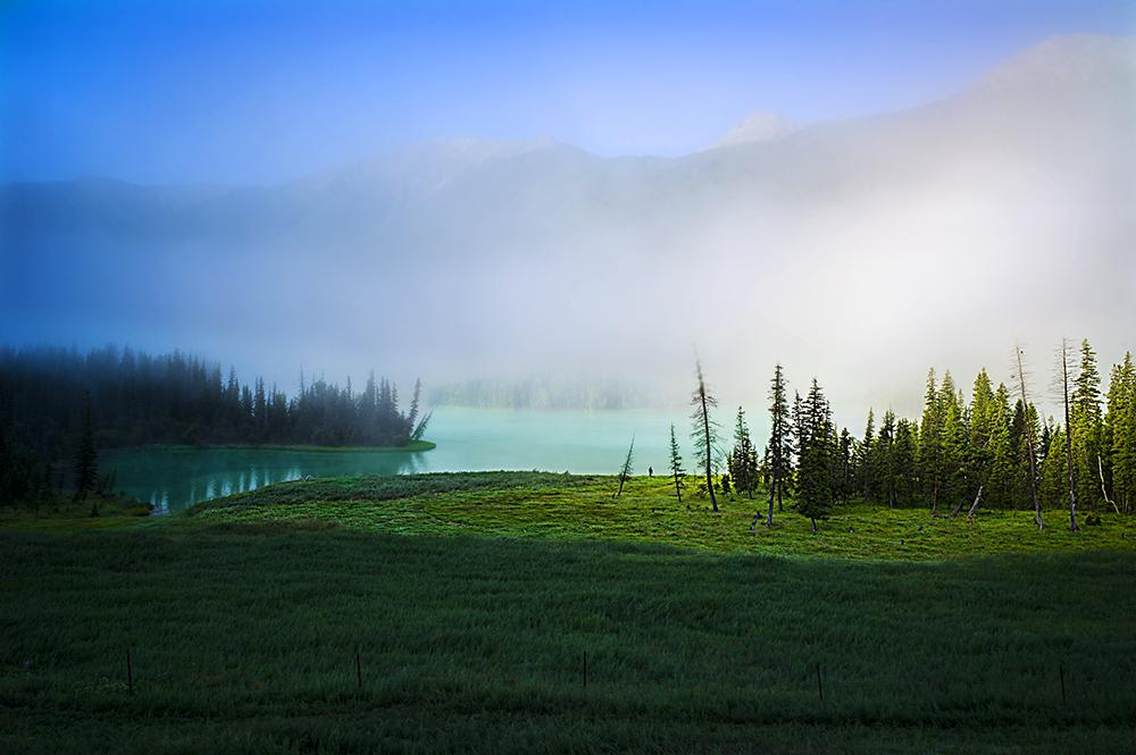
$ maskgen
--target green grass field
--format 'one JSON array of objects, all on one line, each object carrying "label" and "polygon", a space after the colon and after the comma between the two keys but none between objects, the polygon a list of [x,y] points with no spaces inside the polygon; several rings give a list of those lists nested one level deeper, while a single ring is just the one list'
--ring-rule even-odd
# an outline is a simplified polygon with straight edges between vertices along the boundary
[{"label": "green grass field", "polygon": [[[860,751],[1131,752],[1136,740],[1136,530],[1129,518],[1104,515],[1101,526],[1066,534],[1061,511],[1047,512],[1051,527],[1038,535],[1025,512],[985,512],[974,521],[932,518],[924,511],[852,507],[833,516],[812,536],[805,520],[786,511],[775,529],[749,533],[752,503],[727,499],[716,516],[701,498],[681,506],[666,493],[665,480],[636,478],[620,500],[611,500],[611,478],[494,473],[294,482],[201,506],[190,514],[165,518],[107,516],[96,530],[74,511],[38,520],[20,514],[0,524],[0,751],[291,752],[426,751]],[[131,649],[135,690],[127,690],[126,650]],[[356,648],[364,685],[357,687]]]},{"label": "green grass field", "polygon": [[618,485],[611,477],[529,473],[464,473],[389,477],[334,478],[282,484],[198,506],[183,523],[320,523],[359,531],[423,535],[459,535],[566,540],[604,540],[674,545],[718,552],[793,555],[828,555],[849,558],[927,560],[1017,552],[1116,550],[1136,551],[1136,517],[1102,514],[1104,525],[1070,533],[1066,511],[1047,511],[1048,528],[1039,532],[1032,524],[1032,512],[980,510],[973,523],[964,516],[932,518],[926,509],[892,509],[863,505],[840,507],[815,536],[808,521],[791,510],[775,514],[775,528],[750,528],[754,513],[767,507],[765,500],[720,496],[720,513],[710,513],[708,498],[687,497],[680,505],[667,478],[632,477],[619,499],[611,497]]}]

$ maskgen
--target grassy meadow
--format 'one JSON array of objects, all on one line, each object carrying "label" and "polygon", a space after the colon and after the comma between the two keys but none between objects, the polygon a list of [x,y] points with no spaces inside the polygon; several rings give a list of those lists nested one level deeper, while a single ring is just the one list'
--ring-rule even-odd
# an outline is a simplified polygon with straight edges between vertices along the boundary
[{"label": "grassy meadow", "polygon": [[[931,517],[926,509],[888,509],[875,505],[836,506],[834,516],[820,523],[820,534],[813,535],[808,520],[794,513],[791,502],[774,515],[774,528],[752,527],[754,512],[766,513],[767,501],[759,496],[719,496],[720,513],[712,514],[708,497],[689,495],[679,504],[669,477],[632,477],[619,498],[612,497],[619,484],[612,477],[512,472],[435,474],[389,477],[346,477],[285,483],[199,505],[179,524],[272,522],[331,525],[357,531],[425,535],[474,535],[501,538],[535,538],[555,540],[602,540],[674,545],[707,551],[775,555],[827,555],[845,558],[928,560],[1017,552],[1028,553],[1117,549],[1136,551],[1136,517],[1102,513],[1104,525],[1069,533],[1067,511],[1046,511],[1049,526],[1040,532],[1032,525],[1033,511],[980,510],[972,523],[965,517]],[[686,488],[693,490],[698,480],[690,476]]]},{"label": "grassy meadow", "polygon": [[[1129,518],[1102,515],[1102,525],[1067,534],[1061,511],[1048,512],[1049,529],[1036,534],[1027,512],[983,512],[975,519],[932,519],[926,510],[841,509],[812,536],[806,520],[786,510],[773,530],[749,532],[752,502],[727,498],[716,516],[703,498],[679,505],[660,478],[635,478],[618,500],[613,478],[526,473],[490,473],[329,479],[283,484],[202,505],[184,515],[139,518],[124,510],[93,518],[74,510],[0,520],[0,752],[99,750],[144,752],[579,751],[1131,752],[1136,704],[1136,531]],[[126,651],[130,650],[134,690],[127,686]]]}]

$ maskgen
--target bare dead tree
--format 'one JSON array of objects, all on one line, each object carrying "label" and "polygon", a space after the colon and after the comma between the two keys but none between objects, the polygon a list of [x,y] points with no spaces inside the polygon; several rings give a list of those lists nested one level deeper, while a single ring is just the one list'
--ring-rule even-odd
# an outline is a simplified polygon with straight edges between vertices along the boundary
[{"label": "bare dead tree", "polygon": [[973,521],[981,500],[984,487],[984,484],[979,486],[977,493],[969,510],[967,516],[968,521]]},{"label": "bare dead tree", "polygon": [[707,489],[714,513],[719,511],[714,490],[712,471],[717,440],[717,426],[710,416],[710,409],[717,406],[717,400],[707,389],[699,360],[696,364],[697,386],[691,397],[691,403],[694,408],[691,418],[693,423],[692,437],[697,461],[704,471]]},{"label": "bare dead tree", "polygon": [[1098,474],[1102,495],[1105,501],[1114,508],[1114,510],[1117,514],[1121,513],[1119,508],[1115,501],[1109,497],[1103,473],[1103,466],[1100,454],[1097,454],[1097,460]]},{"label": "bare dead tree", "polygon": [[1035,516],[1035,523],[1039,530],[1044,528],[1038,488],[1036,456],[1033,427],[1029,417],[1030,404],[1028,398],[1028,390],[1027,379],[1023,361],[1024,352],[1019,346],[1015,346],[1016,370],[1016,381],[1026,420],[1025,434],[1026,438],[1029,467],[1029,480]]}]

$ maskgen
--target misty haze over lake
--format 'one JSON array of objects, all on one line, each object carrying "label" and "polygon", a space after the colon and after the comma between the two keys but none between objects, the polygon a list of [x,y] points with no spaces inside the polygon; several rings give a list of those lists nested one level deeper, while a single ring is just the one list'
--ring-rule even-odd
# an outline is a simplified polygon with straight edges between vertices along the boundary
[{"label": "misty haze over lake", "polygon": [[1132,178],[1136,164],[1135,57],[1130,39],[1084,35],[1052,39],[1007,60],[952,96],[911,109],[865,118],[735,133],[722,145],[680,157],[601,157],[562,143],[449,140],[398,148],[348,167],[270,186],[148,186],[105,179],[9,184],[3,190],[3,315],[8,340],[90,344],[112,340],[161,349],[185,345],[248,370],[263,369],[288,386],[305,366],[339,380],[374,367],[437,384],[474,378],[507,379],[559,375],[586,380],[631,379],[681,403],[695,354],[701,355],[713,383],[741,398],[760,401],[765,389],[742,376],[767,374],[776,359],[801,386],[815,373],[829,386],[838,413],[872,404],[916,411],[922,375],[931,364],[967,376],[983,365],[1004,380],[1015,339],[1022,341],[1038,370],[1048,370],[1054,333],[1091,334],[1107,364],[1120,356],[1124,337],[1136,330],[1136,309],[1117,305],[1136,295]]}]

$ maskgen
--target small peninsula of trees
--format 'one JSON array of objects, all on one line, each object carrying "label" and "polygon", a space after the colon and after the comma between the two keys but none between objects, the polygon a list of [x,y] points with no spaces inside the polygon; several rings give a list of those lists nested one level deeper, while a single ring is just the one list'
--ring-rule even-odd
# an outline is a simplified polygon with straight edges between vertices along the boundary
[{"label": "small peninsula of trees", "polygon": [[[416,383],[407,412],[400,409],[398,389],[392,381],[370,375],[361,391],[354,390],[349,380],[344,388],[320,378],[308,382],[301,373],[299,391],[291,396],[260,378],[242,384],[232,368],[225,374],[219,365],[179,353],[158,356],[110,346],[81,354],[78,350],[42,347],[24,349],[0,348],[0,497],[10,501],[29,499],[43,489],[60,489],[61,462],[79,455],[90,456],[88,435],[97,448],[153,444],[285,444],[401,446],[420,438],[430,415],[421,416],[421,383]],[[85,492],[95,483],[82,473],[91,463],[75,464],[69,485]]]}]

